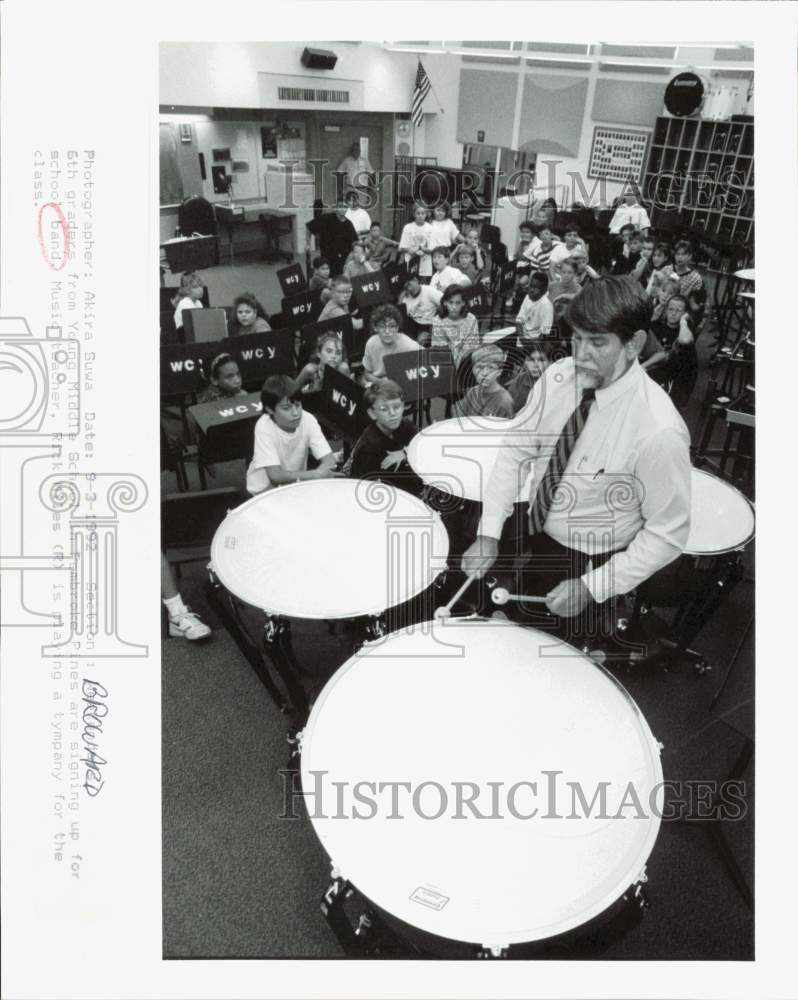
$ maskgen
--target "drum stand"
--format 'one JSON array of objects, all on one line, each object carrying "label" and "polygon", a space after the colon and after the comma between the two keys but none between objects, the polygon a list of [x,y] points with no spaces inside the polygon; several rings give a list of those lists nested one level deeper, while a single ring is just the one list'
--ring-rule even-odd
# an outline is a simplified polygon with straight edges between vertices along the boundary
[{"label": "drum stand", "polygon": [[723,601],[744,576],[742,550],[736,550],[718,557],[713,561],[712,572],[713,582],[700,597],[685,600],[679,605],[670,632],[677,638],[673,639],[664,636],[668,626],[653,613],[644,596],[644,588],[636,593],[631,622],[618,627],[623,631],[641,624],[645,621],[654,623],[657,631],[655,640],[661,648],[649,659],[642,661],[649,665],[664,663],[666,668],[682,658],[693,663],[697,674],[702,675],[713,669],[703,654],[689,647],[689,643],[695,639]]},{"label": "drum stand", "polygon": [[[308,696],[298,678],[298,669],[291,639],[290,622],[279,616],[266,615],[263,627],[262,648],[250,633],[241,616],[236,600],[221,584],[213,572],[209,569],[209,578],[205,588],[207,600],[271,697],[280,712],[290,717],[294,726],[303,723],[309,712]],[[277,676],[277,682],[273,676],[270,664]]]}]

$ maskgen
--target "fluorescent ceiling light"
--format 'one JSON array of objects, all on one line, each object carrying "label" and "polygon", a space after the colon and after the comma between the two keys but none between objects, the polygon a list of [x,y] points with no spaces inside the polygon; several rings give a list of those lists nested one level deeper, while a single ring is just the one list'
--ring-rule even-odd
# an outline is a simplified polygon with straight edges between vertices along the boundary
[{"label": "fluorescent ceiling light", "polygon": [[584,65],[592,65],[596,60],[592,58],[588,58],[576,55],[572,56],[551,55],[541,52],[534,54],[529,50],[524,53],[524,58],[528,61],[538,61],[545,62],[566,63],[570,64],[577,63]]},{"label": "fluorescent ceiling light", "polygon": [[673,62],[648,62],[644,63],[638,62],[625,62],[620,60],[620,58],[613,58],[613,62],[600,61],[600,68],[610,71],[617,71],[629,68],[638,68],[643,69],[658,68],[673,70],[679,67]]}]

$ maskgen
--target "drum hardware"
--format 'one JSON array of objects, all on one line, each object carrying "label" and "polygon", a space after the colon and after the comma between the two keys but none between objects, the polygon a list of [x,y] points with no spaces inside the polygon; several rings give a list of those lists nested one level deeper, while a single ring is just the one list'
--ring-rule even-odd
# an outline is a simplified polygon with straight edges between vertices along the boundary
[{"label": "drum hardware", "polygon": [[471,585],[477,577],[477,574],[473,573],[468,575],[465,581],[444,606],[437,608],[434,615],[435,619],[442,621],[451,617],[451,609],[457,602]]}]

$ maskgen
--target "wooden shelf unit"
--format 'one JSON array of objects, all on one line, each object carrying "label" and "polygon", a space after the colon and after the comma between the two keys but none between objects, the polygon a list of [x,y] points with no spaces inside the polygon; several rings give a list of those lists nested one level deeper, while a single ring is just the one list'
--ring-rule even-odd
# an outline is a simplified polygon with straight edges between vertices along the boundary
[{"label": "wooden shelf unit", "polygon": [[719,121],[661,116],[657,118],[648,157],[642,192],[654,227],[670,212],[679,212],[685,223],[719,240],[754,247],[754,124],[752,120]]}]

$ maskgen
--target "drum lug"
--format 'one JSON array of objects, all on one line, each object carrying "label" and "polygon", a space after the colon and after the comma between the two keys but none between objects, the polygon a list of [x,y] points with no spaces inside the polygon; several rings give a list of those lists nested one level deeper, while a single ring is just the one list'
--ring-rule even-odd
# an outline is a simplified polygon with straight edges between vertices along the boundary
[{"label": "drum lug", "polygon": [[376,641],[386,636],[387,632],[385,624],[381,616],[371,616],[366,628],[366,632],[369,637],[370,641]]},{"label": "drum lug", "polygon": [[508,946],[505,944],[493,945],[483,944],[477,956],[479,958],[493,958],[493,959],[506,957],[507,950]]}]

